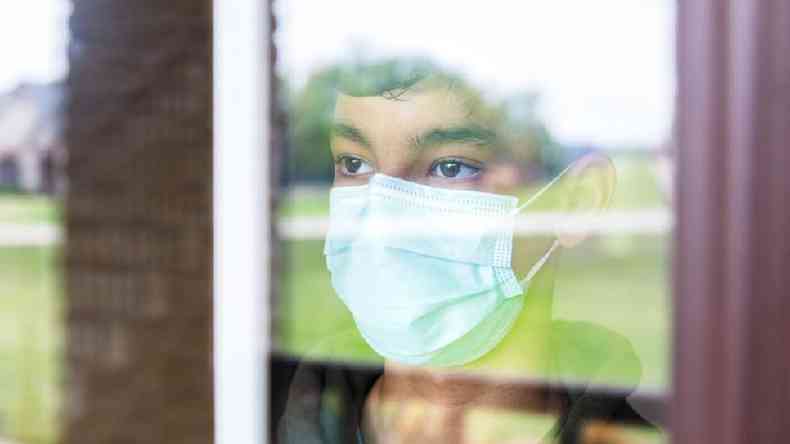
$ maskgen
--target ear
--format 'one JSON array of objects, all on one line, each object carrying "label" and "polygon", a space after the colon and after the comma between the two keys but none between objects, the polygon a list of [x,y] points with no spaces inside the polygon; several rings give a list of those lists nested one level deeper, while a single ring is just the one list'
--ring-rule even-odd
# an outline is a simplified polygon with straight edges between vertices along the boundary
[{"label": "ear", "polygon": [[596,215],[607,208],[615,190],[616,178],[616,171],[612,162],[607,156],[596,153],[591,153],[580,158],[570,165],[561,180],[562,202],[562,212],[566,214],[563,221],[557,228],[556,235],[559,242],[563,247],[568,248],[575,246],[585,239],[589,235],[584,229],[582,218]]}]

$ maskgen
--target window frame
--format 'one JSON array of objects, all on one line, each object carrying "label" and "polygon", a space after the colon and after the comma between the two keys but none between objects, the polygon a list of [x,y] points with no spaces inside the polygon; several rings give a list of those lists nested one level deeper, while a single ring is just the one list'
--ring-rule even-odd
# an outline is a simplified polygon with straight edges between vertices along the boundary
[{"label": "window frame", "polygon": [[678,78],[678,114],[677,125],[678,159],[674,278],[674,354],[673,394],[670,406],[673,442],[680,444],[706,442],[729,443],[764,443],[785,441],[790,430],[786,411],[790,398],[790,356],[786,351],[790,328],[785,318],[790,309],[787,292],[790,287],[790,239],[785,232],[790,215],[790,177],[785,170],[789,164],[790,114],[790,4],[783,0],[698,0],[678,2],[677,68]]},{"label": "window frame", "polygon": [[219,444],[264,444],[268,435],[267,413],[269,329],[270,256],[272,216],[270,210],[269,153],[270,133],[268,124],[270,92],[269,56],[271,33],[269,20],[270,2],[255,0],[235,0],[231,2],[214,1],[213,57],[214,131],[213,223],[214,235],[213,279],[214,309],[213,338],[215,442]]},{"label": "window frame", "polygon": [[[790,8],[784,0],[701,0],[678,2],[678,117],[677,122],[678,162],[674,272],[673,379],[668,407],[672,425],[672,441],[679,444],[705,442],[733,443],[779,442],[790,430],[783,416],[790,397],[790,354],[779,353],[790,334],[790,326],[780,314],[790,312],[790,303],[783,293],[790,285],[790,240],[780,223],[790,220],[790,177],[782,169],[790,163],[790,151],[783,146],[790,137],[789,117],[790,90],[785,79],[790,78]],[[259,123],[270,121],[270,47],[272,35],[269,1],[241,0],[215,3],[215,263],[215,362],[216,442],[221,443],[262,443],[269,436],[266,409],[267,359],[269,340],[270,255],[274,223],[270,208],[270,171],[270,154],[271,127]]]}]

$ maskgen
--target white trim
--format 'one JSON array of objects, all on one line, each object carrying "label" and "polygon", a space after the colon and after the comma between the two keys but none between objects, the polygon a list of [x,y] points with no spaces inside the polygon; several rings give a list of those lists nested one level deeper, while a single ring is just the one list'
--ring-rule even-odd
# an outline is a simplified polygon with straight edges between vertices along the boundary
[{"label": "white trim", "polygon": [[263,444],[267,435],[267,391],[268,377],[266,359],[269,343],[268,330],[269,247],[268,168],[268,98],[269,26],[267,1],[258,0],[214,1],[214,177],[214,356],[215,440],[216,444]]}]

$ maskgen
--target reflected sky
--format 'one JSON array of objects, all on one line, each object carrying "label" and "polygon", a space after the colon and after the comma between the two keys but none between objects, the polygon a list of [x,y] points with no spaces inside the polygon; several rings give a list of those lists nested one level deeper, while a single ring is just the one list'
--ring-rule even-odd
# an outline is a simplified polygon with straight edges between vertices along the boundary
[{"label": "reflected sky", "polygon": [[0,2],[0,58],[3,62],[0,71],[0,93],[12,87],[17,83],[25,81],[34,82],[48,82],[60,79],[64,76],[67,68],[66,45],[68,39],[66,23],[70,8],[68,0],[28,0],[23,2]]}]

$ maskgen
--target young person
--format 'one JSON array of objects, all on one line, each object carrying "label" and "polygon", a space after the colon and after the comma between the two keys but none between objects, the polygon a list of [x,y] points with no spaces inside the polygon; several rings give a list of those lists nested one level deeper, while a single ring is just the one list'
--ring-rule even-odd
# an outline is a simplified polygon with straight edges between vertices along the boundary
[{"label": "young person", "polygon": [[[334,290],[353,315],[359,333],[384,360],[384,373],[369,386],[351,389],[358,405],[344,407],[355,412],[358,422],[353,438],[327,430],[326,398],[321,392],[330,376],[297,370],[285,412],[277,427],[281,442],[345,442],[351,439],[363,443],[460,442],[468,418],[493,406],[528,404],[554,418],[533,427],[504,426],[493,418],[483,422],[478,432],[499,442],[565,442],[587,412],[601,419],[621,408],[624,399],[609,405],[592,405],[581,390],[572,395],[548,397],[514,389],[507,377],[536,376],[588,387],[614,369],[630,376],[625,385],[636,386],[642,369],[627,339],[593,324],[553,320],[552,307],[556,266],[563,249],[576,247],[585,237],[582,230],[565,230],[575,214],[589,214],[605,209],[615,187],[615,171],[607,156],[591,153],[577,158],[540,188],[529,182],[527,154],[508,132],[505,115],[460,78],[426,65],[412,66],[383,77],[378,69],[362,69],[346,73],[339,84],[332,122],[331,148],[335,171],[325,255]],[[543,222],[547,228],[538,236],[514,235],[515,222],[548,212],[561,215]],[[481,384],[471,376],[486,375],[491,383]],[[352,385],[346,374],[334,379]]]}]

